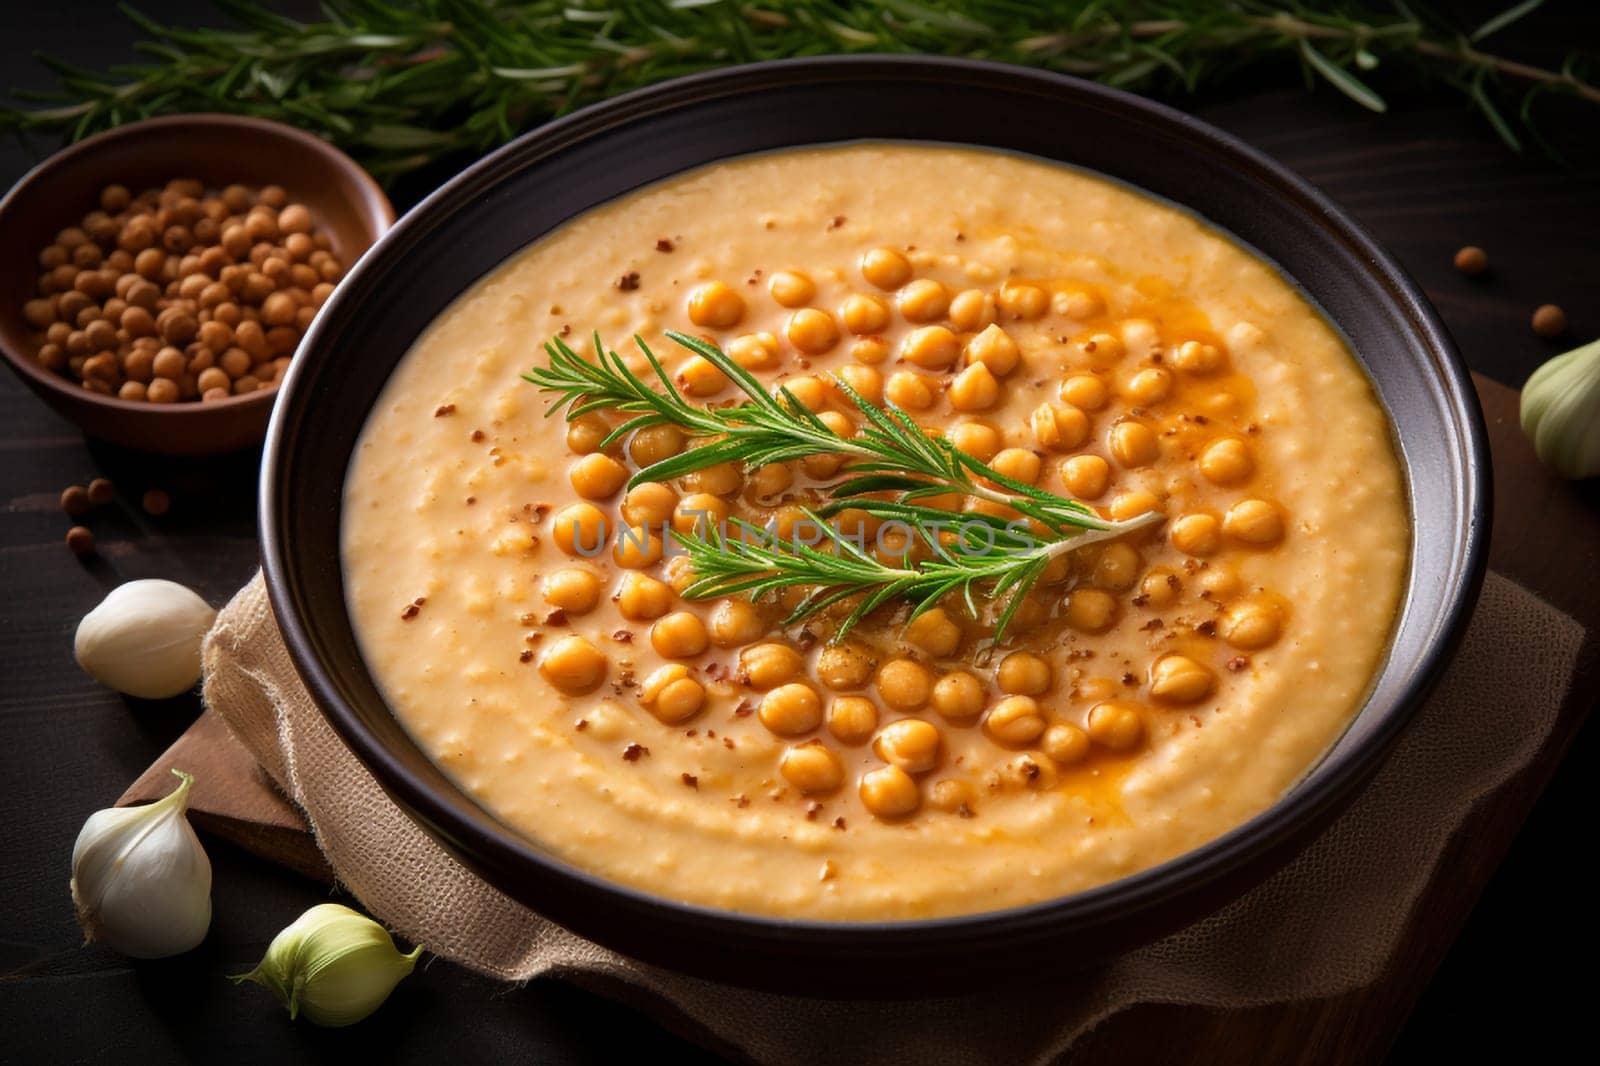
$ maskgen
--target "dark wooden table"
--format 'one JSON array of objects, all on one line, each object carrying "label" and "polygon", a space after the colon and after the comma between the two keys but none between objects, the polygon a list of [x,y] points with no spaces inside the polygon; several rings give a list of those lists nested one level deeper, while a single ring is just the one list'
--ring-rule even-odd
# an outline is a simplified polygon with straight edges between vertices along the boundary
[{"label": "dark wooden table", "polygon": [[[21,1062],[329,1059],[365,1052],[407,1062],[499,1059],[598,1063],[640,1053],[705,1057],[649,1020],[587,993],[547,980],[513,991],[437,962],[400,987],[379,1023],[336,1032],[289,1024],[258,990],[233,988],[222,976],[250,968],[273,933],[327,893],[320,886],[216,842],[211,844],[216,908],[211,937],[196,953],[171,961],[134,965],[107,951],[80,948],[67,893],[69,849],[85,815],[110,802],[198,713],[192,699],[150,704],[122,700],[84,679],[71,660],[71,632],[81,614],[118,581],[153,575],[180,580],[220,604],[255,567],[253,455],[186,465],[158,463],[88,443],[5,374],[0,388],[0,756],[5,792],[0,833],[0,1058]],[[1507,152],[1480,120],[1452,101],[1395,95],[1391,114],[1373,117],[1334,95],[1233,85],[1190,105],[1200,116],[1238,134],[1318,184],[1366,225],[1424,285],[1474,369],[1513,386],[1560,347],[1533,338],[1527,316],[1542,301],[1564,304],[1573,325],[1568,344],[1600,334],[1600,147],[1582,142],[1600,121],[1593,112],[1557,110],[1552,130],[1571,151],[1567,164]],[[1448,928],[1428,956],[1403,960],[1411,976],[1387,1001],[1359,1007],[1382,1016],[1355,1044],[1338,1014],[1298,1047],[1273,1049],[1278,1058],[1367,1062],[1393,1040],[1396,1060],[1504,1050],[1537,1059],[1588,1035],[1592,980],[1574,980],[1598,947],[1590,888],[1574,859],[1593,837],[1589,781],[1598,764],[1593,724],[1577,738],[1447,955]],[[37,47],[92,65],[125,58],[127,32],[99,5],[59,4],[0,10],[1,81],[39,83],[25,56]],[[173,513],[156,522],[125,501],[94,516],[102,554],[86,565],[65,551],[57,493],[96,474],[112,477],[127,502],[152,484],[174,491]],[[1491,277],[1469,282],[1451,269],[1450,255],[1463,242],[1483,245],[1495,263]],[[1165,1061],[1187,1061],[1199,1029],[1153,1011],[1140,1020],[1185,1041],[1163,1047]],[[1540,49],[1600,36],[1597,21],[1568,13]],[[0,181],[8,185],[28,166],[29,154],[8,144],[0,150]],[[198,23],[204,3],[148,3],[147,7]],[[1535,530],[1504,549],[1537,557],[1542,543]],[[397,191],[401,207],[426,189],[421,180]],[[1592,486],[1578,497],[1580,508],[1600,506]],[[1518,812],[1535,802],[1534,788],[1519,799]],[[1100,1036],[1080,1050],[1093,1059]]]}]

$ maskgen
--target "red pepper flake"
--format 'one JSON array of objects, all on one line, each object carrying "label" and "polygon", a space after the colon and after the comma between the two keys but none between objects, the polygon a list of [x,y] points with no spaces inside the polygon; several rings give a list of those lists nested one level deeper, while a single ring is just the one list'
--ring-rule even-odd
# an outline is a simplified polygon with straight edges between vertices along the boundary
[{"label": "red pepper flake", "polygon": [[640,282],[640,274],[636,271],[630,271],[619,277],[615,284],[617,289],[624,292],[633,291],[639,288]]},{"label": "red pepper flake", "polygon": [[532,626],[538,623],[537,616],[530,612],[522,614],[519,619],[520,624],[527,626]]},{"label": "red pepper flake", "polygon": [[805,814],[806,819],[814,821],[816,817],[822,809],[822,804],[813,800],[807,806]]},{"label": "red pepper flake", "polygon": [[763,271],[757,267],[747,279],[747,285],[753,286],[758,285]]},{"label": "red pepper flake", "polygon": [[750,804],[750,800],[744,793],[731,798],[731,802],[734,802],[740,809],[747,808]]},{"label": "red pepper flake", "polygon": [[698,789],[698,780],[697,776],[684,771],[680,776],[682,783],[686,786],[693,789]]},{"label": "red pepper flake", "polygon": [[1121,680],[1124,685],[1132,686],[1137,684],[1137,678],[1132,672],[1126,672],[1122,675]]},{"label": "red pepper flake", "polygon": [[413,619],[419,614],[420,610],[416,604],[412,603],[405,606],[399,615],[403,620],[408,621]]},{"label": "red pepper flake", "polygon": [[958,231],[954,236],[955,241],[962,242],[966,240],[966,235],[962,232]]},{"label": "red pepper flake", "polygon": [[519,654],[519,661],[522,663],[527,663],[532,661],[533,657],[533,652],[529,649],[524,649]]},{"label": "red pepper flake", "polygon": [[655,251],[662,253],[671,253],[676,249],[673,241],[667,238],[660,238],[655,243]]},{"label": "red pepper flake", "polygon": [[1195,626],[1195,632],[1203,637],[1214,638],[1216,634],[1216,624],[1214,620],[1208,620]]},{"label": "red pepper flake", "polygon": [[722,742],[724,747],[731,750],[735,748],[735,743],[733,739],[729,737],[723,737]]},{"label": "red pepper flake", "polygon": [[1254,423],[1250,423],[1245,428],[1245,433],[1252,435],[1260,434],[1260,428],[1258,424]]},{"label": "red pepper flake", "polygon": [[563,338],[570,336],[572,331],[572,328],[570,324],[563,324],[558,331],[558,335]]},{"label": "red pepper flake", "polygon": [[704,671],[707,677],[714,681],[721,681],[727,674],[727,668],[726,664],[719,661],[714,661],[709,663],[704,667]]},{"label": "red pepper flake", "polygon": [[1238,672],[1246,669],[1249,665],[1249,658],[1242,656],[1236,656],[1229,659],[1225,664],[1226,669],[1232,672]]},{"label": "red pepper flake", "polygon": [[477,504],[477,498],[474,496],[468,496],[465,501],[466,505],[471,506]]},{"label": "red pepper flake", "polygon": [[970,819],[976,816],[966,801],[963,801],[958,808],[957,812],[958,816],[964,819]]},{"label": "red pepper flake", "polygon": [[649,749],[646,747],[635,742],[632,742],[627,745],[622,754],[623,761],[634,762],[638,761],[641,757],[649,755]]},{"label": "red pepper flake", "polygon": [[736,717],[746,717],[752,714],[755,709],[754,705],[748,700],[742,700],[734,707],[733,714]]},{"label": "red pepper flake", "polygon": [[482,442],[485,438],[484,432],[480,429],[474,429],[470,435],[471,442],[477,443]]},{"label": "red pepper flake", "polygon": [[1166,577],[1166,582],[1172,589],[1181,589],[1181,584],[1180,580],[1176,574],[1168,574]]},{"label": "red pepper flake", "polygon": [[457,409],[455,403],[448,403],[439,406],[434,413],[434,417],[443,417],[454,414]]},{"label": "red pepper flake", "polygon": [[580,718],[576,722],[574,727],[576,731],[584,731],[588,728],[589,724],[587,719]]},{"label": "red pepper flake", "polygon": [[568,616],[566,611],[561,608],[556,608],[549,612],[545,617],[543,621],[545,625],[556,627],[568,625]]},{"label": "red pepper flake", "polygon": [[541,632],[531,632],[524,635],[524,642],[530,645],[536,644],[543,639],[544,634]]},{"label": "red pepper flake", "polygon": [[802,628],[799,633],[796,639],[796,643],[802,652],[808,651],[818,643],[818,637],[808,628]]},{"label": "red pepper flake", "polygon": [[612,635],[613,640],[617,642],[626,644],[631,643],[634,638],[632,631],[625,628],[618,628]]},{"label": "red pepper flake", "polygon": [[1144,607],[1148,602],[1148,596],[1141,593],[1133,597],[1130,602],[1137,607]]},{"label": "red pepper flake", "polygon": [[827,227],[827,231],[833,231],[838,229],[844,225],[847,220],[845,215],[835,215],[830,221]]},{"label": "red pepper flake", "polygon": [[1094,352],[1096,350],[1097,346],[1096,342],[1092,339],[1084,342],[1082,346],[1084,351],[1090,353]]},{"label": "red pepper flake", "polygon": [[1201,413],[1194,416],[1194,422],[1199,425],[1205,425],[1209,423],[1209,418]]},{"label": "red pepper flake", "polygon": [[1153,631],[1161,629],[1164,626],[1162,620],[1155,617],[1141,627],[1141,631]]},{"label": "red pepper flake", "polygon": [[706,734],[709,739],[715,739],[717,735],[714,729],[708,729]]},{"label": "red pepper flake", "polygon": [[842,831],[848,827],[845,819],[843,816],[839,816],[832,822],[832,828]]}]

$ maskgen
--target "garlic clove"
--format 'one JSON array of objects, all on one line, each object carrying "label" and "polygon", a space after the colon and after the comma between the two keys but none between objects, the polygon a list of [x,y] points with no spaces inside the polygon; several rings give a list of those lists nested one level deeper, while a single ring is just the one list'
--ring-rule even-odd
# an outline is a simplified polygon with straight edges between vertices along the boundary
[{"label": "garlic clove", "polygon": [[80,667],[94,679],[122,693],[140,698],[157,699],[178,695],[193,687],[200,677],[201,643],[217,612],[191,590],[173,582],[156,579],[134,580],[119,586],[82,619],[76,631],[74,653]]},{"label": "garlic clove", "polygon": [[1541,461],[1565,478],[1578,479],[1600,475],[1600,339],[1549,360],[1532,374],[1523,388],[1520,413],[1522,429],[1532,442]]},{"label": "garlic clove", "polygon": [[169,796],[148,805],[97,811],[85,823],[73,848],[71,890],[78,920],[88,943],[101,943],[134,958],[161,958],[188,951],[203,941],[211,921],[211,867],[207,856],[185,815],[193,776],[174,769],[181,782]]},{"label": "garlic clove", "polygon": [[411,973],[422,949],[419,945],[408,954],[399,953],[387,931],[376,922],[343,905],[328,903],[310,908],[275,937],[256,970],[231,978],[237,983],[252,981],[270,990],[294,1019],[302,1015],[318,1026],[335,1027],[353,1024],[367,1017],[383,1003],[398,982]]}]

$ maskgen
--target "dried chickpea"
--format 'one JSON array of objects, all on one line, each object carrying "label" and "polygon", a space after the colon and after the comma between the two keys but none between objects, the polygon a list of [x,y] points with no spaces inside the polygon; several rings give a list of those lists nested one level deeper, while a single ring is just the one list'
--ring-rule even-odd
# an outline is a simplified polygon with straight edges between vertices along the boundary
[{"label": "dried chickpea", "polygon": [[1284,523],[1282,513],[1273,503],[1259,499],[1245,499],[1230,508],[1223,520],[1223,529],[1226,534],[1235,539],[1251,545],[1264,546],[1273,544],[1281,540],[1284,534]]},{"label": "dried chickpea", "polygon": [[966,332],[976,332],[990,325],[995,321],[997,313],[995,302],[992,296],[982,290],[971,289],[960,292],[952,298],[949,309],[949,316],[952,323],[957,329]]},{"label": "dried chickpea", "polygon": [[836,371],[836,377],[858,395],[874,404],[881,405],[884,397],[884,380],[882,374],[872,366],[849,364]]},{"label": "dried chickpea", "polygon": [[1218,635],[1233,647],[1248,650],[1264,648],[1275,642],[1280,635],[1282,625],[1280,612],[1272,607],[1264,604],[1247,602],[1232,606],[1223,615],[1218,624]]},{"label": "dried chickpea", "polygon": [[984,732],[997,743],[1008,746],[1021,746],[1033,743],[1044,731],[1047,724],[1039,705],[1032,697],[1024,695],[1012,695],[999,700],[985,717],[983,723]]},{"label": "dried chickpea", "polygon": [[931,697],[932,706],[944,718],[954,721],[960,721],[972,718],[982,711],[986,701],[986,692],[982,681],[971,673],[963,670],[955,670],[943,675],[934,686]]},{"label": "dried chickpea", "polygon": [[952,365],[961,351],[961,345],[954,333],[944,326],[933,325],[920,327],[909,332],[901,345],[900,354],[901,358],[924,369],[933,370],[942,370]]},{"label": "dried chickpea", "polygon": [[1061,400],[1083,411],[1094,411],[1102,409],[1107,403],[1109,398],[1107,387],[1101,378],[1091,375],[1073,375],[1061,383],[1058,393]]},{"label": "dried chickpea", "polygon": [[819,743],[811,742],[787,750],[780,760],[779,772],[789,784],[807,794],[818,794],[830,792],[838,788],[843,780],[844,772],[842,764],[835,754]]},{"label": "dried chickpea", "polygon": [[1052,673],[1048,662],[1039,656],[1026,652],[1018,651],[1006,655],[997,668],[996,682],[1001,692],[1011,695],[1040,695],[1050,688]]},{"label": "dried chickpea", "polygon": [[646,677],[640,688],[640,701],[659,720],[668,724],[675,724],[693,717],[704,705],[706,693],[703,685],[692,677],[684,664],[672,663],[658,668]]},{"label": "dried chickpea", "polygon": [[574,490],[581,497],[591,500],[609,499],[619,491],[628,479],[628,469],[615,459],[602,453],[592,453],[581,458],[569,468],[569,479]]},{"label": "dried chickpea", "polygon": [[1243,441],[1236,438],[1223,438],[1209,444],[1200,456],[1199,467],[1202,474],[1208,481],[1220,485],[1236,484],[1248,478],[1254,471],[1254,463],[1249,446]]},{"label": "dried chickpea", "polygon": [[1097,633],[1108,629],[1114,620],[1116,612],[1116,601],[1110,594],[1100,589],[1086,588],[1077,588],[1070,593],[1066,601],[1065,616],[1068,625],[1082,632]]},{"label": "dried chickpea", "polygon": [[607,534],[608,524],[605,514],[589,503],[576,503],[563,508],[552,517],[552,534],[560,550],[567,555],[593,557],[603,550]]},{"label": "dried chickpea", "polygon": [[1202,557],[1215,553],[1221,545],[1221,525],[1213,514],[1193,513],[1178,517],[1172,522],[1169,532],[1170,541],[1177,550],[1191,556]]},{"label": "dried chickpea", "polygon": [[877,660],[870,649],[858,643],[846,640],[838,643],[828,645],[819,652],[816,665],[816,677],[826,687],[836,691],[860,688],[867,684],[877,666]]},{"label": "dried chickpea", "polygon": [[621,517],[631,525],[651,527],[658,527],[672,520],[678,501],[678,496],[669,485],[658,482],[647,482],[627,491],[620,508]]},{"label": "dried chickpea", "polygon": [[925,773],[937,765],[942,744],[942,737],[937,727],[921,719],[905,718],[888,724],[881,729],[873,743],[873,751],[884,761],[911,774]]},{"label": "dried chickpea", "polygon": [[890,375],[885,385],[885,400],[906,411],[922,411],[932,406],[934,401],[934,391],[925,378],[917,373],[909,371],[898,371]]},{"label": "dried chickpea", "polygon": [[180,399],[180,390],[178,384],[169,378],[160,377],[151,381],[147,386],[146,400],[153,403],[174,403]]},{"label": "dried chickpea", "polygon": [[827,727],[831,735],[845,744],[856,744],[865,741],[877,729],[878,713],[877,706],[872,700],[857,696],[843,696],[833,699],[828,712]]},{"label": "dried chickpea", "polygon": [[920,794],[915,780],[897,766],[885,766],[868,772],[862,776],[859,786],[859,795],[864,806],[877,817],[886,820],[905,816],[915,811],[920,804]]},{"label": "dried chickpea", "polygon": [[612,558],[616,565],[625,569],[641,569],[654,565],[661,560],[664,550],[664,540],[648,526],[636,525],[621,530],[612,549]]},{"label": "dried chickpea", "polygon": [[1128,419],[1116,423],[1110,431],[1108,447],[1113,457],[1124,467],[1138,467],[1148,465],[1160,457],[1160,442],[1153,430],[1143,422]]},{"label": "dried chickpea", "polygon": [[800,735],[817,728],[822,719],[821,701],[817,693],[808,683],[792,682],[780,685],[765,694],[757,713],[763,724],[774,733],[784,736]]},{"label": "dried chickpea", "polygon": [[652,625],[650,633],[651,643],[656,652],[666,658],[692,658],[706,651],[709,641],[707,630],[698,615],[687,611],[676,611],[661,618]]},{"label": "dried chickpea", "polygon": [[622,576],[615,598],[620,615],[632,621],[642,621],[656,619],[666,614],[670,609],[674,594],[672,588],[660,580],[638,572],[630,572]]},{"label": "dried chickpea", "polygon": [[203,394],[214,389],[230,389],[232,380],[226,372],[216,366],[199,370],[197,381],[197,386]]},{"label": "dried chickpea", "polygon": [[1022,448],[1005,448],[995,455],[988,465],[996,472],[1012,480],[1031,485],[1036,483],[1042,470],[1042,459],[1036,452]]},{"label": "dried chickpea", "polygon": [[776,366],[779,360],[779,341],[775,335],[765,332],[740,335],[726,347],[726,354],[737,364],[747,370],[764,370]]},{"label": "dried chickpea", "polygon": [[552,606],[573,614],[584,614],[594,609],[599,602],[601,587],[600,578],[590,570],[573,567],[565,567],[552,572],[543,578],[543,596]]},{"label": "dried chickpea", "polygon": [[726,329],[737,325],[744,317],[745,303],[742,297],[728,285],[718,280],[697,285],[689,296],[688,315],[693,324],[702,328]]},{"label": "dried chickpea", "polygon": [[936,657],[945,657],[954,653],[961,643],[962,633],[960,626],[952,620],[943,608],[935,607],[922,613],[908,623],[902,634],[905,640]]},{"label": "dried chickpea", "polygon": [[884,290],[897,289],[910,280],[912,273],[911,265],[904,255],[892,249],[883,247],[870,250],[863,255],[860,264],[862,275],[871,285]]},{"label": "dried chickpea", "polygon": [[949,293],[942,284],[931,279],[917,279],[904,286],[895,298],[900,314],[909,322],[920,323],[934,322],[944,317],[950,302]]},{"label": "dried chickpea", "polygon": [[948,438],[957,449],[984,463],[990,462],[1001,448],[1002,440],[1000,432],[993,426],[982,422],[966,421],[951,428]]},{"label": "dried chickpea", "polygon": [[1148,405],[1158,403],[1167,398],[1171,391],[1172,383],[1172,374],[1163,368],[1146,368],[1136,373],[1129,381],[1126,387],[1126,395],[1136,404]]},{"label": "dried chickpea", "polygon": [[948,393],[952,409],[964,412],[984,411],[992,408],[1000,401],[1001,385],[987,367],[980,363],[965,368],[952,380]]},{"label": "dried chickpea", "polygon": [[773,641],[746,647],[739,655],[740,679],[759,691],[765,691],[788,682],[801,674],[805,662],[794,648]]},{"label": "dried chickpea", "polygon": [[629,457],[641,468],[671,457],[682,451],[686,442],[683,432],[676,426],[664,423],[639,429],[632,434],[627,447]]},{"label": "dried chickpea", "polygon": [[1065,460],[1060,467],[1061,480],[1071,495],[1082,500],[1093,500],[1099,498],[1107,490],[1109,479],[1109,465],[1102,457],[1094,455],[1078,455]]},{"label": "dried chickpea", "polygon": [[1187,656],[1175,653],[1162,656],[1153,663],[1150,670],[1150,690],[1152,697],[1169,703],[1191,704],[1206,698],[1215,689],[1215,676],[1209,669]]},{"label": "dried chickpea", "polygon": [[1089,433],[1089,419],[1084,412],[1073,406],[1045,403],[1035,408],[1030,417],[1030,424],[1035,438],[1040,446],[1049,450],[1064,451],[1075,449],[1087,440]]},{"label": "dried chickpea", "polygon": [[724,390],[729,384],[728,378],[711,362],[696,354],[679,365],[674,375],[675,384],[684,392],[690,396],[701,398],[711,397]]},{"label": "dried chickpea", "polygon": [[834,348],[840,340],[840,331],[832,316],[826,312],[815,308],[803,308],[792,313],[786,323],[785,332],[789,341],[798,351],[810,355],[820,355]]},{"label": "dried chickpea", "polygon": [[846,328],[852,333],[858,335],[871,335],[880,333],[887,327],[889,320],[889,310],[881,299],[867,294],[853,294],[845,299],[840,309],[840,317]]},{"label": "dried chickpea", "polygon": [[1131,750],[1141,742],[1144,732],[1143,720],[1137,705],[1118,701],[1106,701],[1095,704],[1089,711],[1086,732],[1091,741],[1113,752],[1122,752]]},{"label": "dried chickpea", "polygon": [[1184,372],[1199,375],[1213,373],[1221,368],[1224,360],[1222,352],[1214,345],[1193,341],[1188,341],[1179,345],[1171,357],[1172,365]]},{"label": "dried chickpea", "polygon": [[1062,766],[1070,766],[1080,762],[1088,756],[1091,744],[1089,736],[1084,730],[1073,724],[1061,722],[1050,725],[1041,736],[1041,747],[1047,756]]},{"label": "dried chickpea", "polygon": [[925,705],[931,695],[932,679],[926,668],[913,660],[900,658],[890,660],[879,668],[876,680],[876,687],[880,698],[885,705],[900,711],[914,711]]},{"label": "dried chickpea", "polygon": [[779,271],[771,276],[768,283],[768,291],[775,301],[787,308],[799,308],[810,302],[816,294],[816,287],[813,281],[805,274],[793,271]]},{"label": "dried chickpea", "polygon": [[543,655],[539,664],[539,671],[549,683],[568,695],[579,695],[593,691],[604,681],[609,663],[606,655],[585,638],[575,635],[567,635],[555,642]]},{"label": "dried chickpea", "polygon": [[1020,351],[1014,340],[998,325],[990,324],[967,342],[964,352],[966,365],[983,364],[998,378],[1003,378],[1015,370],[1020,361]]}]

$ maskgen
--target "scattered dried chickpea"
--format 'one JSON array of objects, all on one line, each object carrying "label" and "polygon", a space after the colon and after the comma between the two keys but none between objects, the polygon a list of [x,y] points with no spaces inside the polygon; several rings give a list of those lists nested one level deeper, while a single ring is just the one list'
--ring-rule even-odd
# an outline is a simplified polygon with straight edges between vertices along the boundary
[{"label": "scattered dried chickpea", "polygon": [[672,588],[663,582],[642,573],[630,572],[622,576],[615,598],[621,615],[632,621],[644,621],[659,618],[670,610],[674,595]]},{"label": "scattered dried chickpea", "polygon": [[804,661],[797,651],[787,645],[774,642],[767,642],[746,647],[739,655],[740,677],[751,686],[759,691],[769,690],[792,680],[800,675],[804,666]]},{"label": "scattered dried chickpea", "polygon": [[607,656],[586,639],[576,635],[567,635],[555,642],[545,653],[539,663],[539,671],[549,683],[568,695],[578,695],[593,691],[604,679],[608,666]]},{"label": "scattered dried chickpea", "polygon": [[568,567],[556,570],[545,576],[543,583],[543,596],[552,606],[573,614],[583,614],[593,610],[600,600],[601,584],[599,577],[591,571],[583,568]]}]

